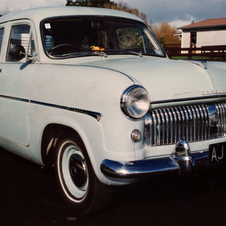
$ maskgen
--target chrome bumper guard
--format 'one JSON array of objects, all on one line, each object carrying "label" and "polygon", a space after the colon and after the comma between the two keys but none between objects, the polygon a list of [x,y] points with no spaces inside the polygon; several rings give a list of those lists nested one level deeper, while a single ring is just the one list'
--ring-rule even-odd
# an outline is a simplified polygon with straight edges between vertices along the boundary
[{"label": "chrome bumper guard", "polygon": [[169,157],[165,157],[161,158],[140,160],[128,162],[119,162],[106,159],[102,162],[101,166],[101,170],[104,175],[115,178],[139,178],[144,176],[148,176],[154,174],[169,173],[173,173],[180,174],[186,176],[188,175],[195,169],[207,167],[209,166],[209,151],[207,150],[203,151],[193,154],[190,153],[190,149],[189,145],[187,141],[182,138],[176,145],[175,152]]}]

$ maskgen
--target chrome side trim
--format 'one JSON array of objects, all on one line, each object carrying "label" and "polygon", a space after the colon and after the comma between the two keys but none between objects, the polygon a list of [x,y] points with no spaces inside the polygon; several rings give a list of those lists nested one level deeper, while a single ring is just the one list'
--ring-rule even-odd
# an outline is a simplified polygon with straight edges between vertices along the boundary
[{"label": "chrome side trim", "polygon": [[26,102],[29,103],[29,100],[27,99],[20,98],[9,96],[4,95],[0,95],[0,99],[1,98],[7,99],[14,100],[22,102]]},{"label": "chrome side trim", "polygon": [[78,113],[86,114],[93,117],[98,121],[100,121],[100,119],[103,115],[100,113],[86,110],[77,108],[64,106],[52,104],[42,102],[34,101],[31,100],[30,103],[40,105],[56,108],[57,108],[70,111]]},{"label": "chrome side trim", "polygon": [[95,118],[98,121],[100,121],[101,117],[103,117],[103,115],[101,113],[87,110],[71,107],[59,105],[42,102],[31,100],[20,98],[3,95],[0,95],[0,98],[8,99],[17,101],[29,103],[34,104],[41,105],[45,106],[50,107],[61,109],[74,112],[79,113],[85,114]]}]

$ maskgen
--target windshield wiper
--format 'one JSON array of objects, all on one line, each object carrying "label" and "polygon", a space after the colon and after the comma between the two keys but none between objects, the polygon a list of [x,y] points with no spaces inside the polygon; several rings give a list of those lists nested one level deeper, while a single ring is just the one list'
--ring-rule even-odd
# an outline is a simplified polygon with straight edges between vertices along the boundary
[{"label": "windshield wiper", "polygon": [[72,57],[92,56],[98,56],[107,57],[107,54],[105,52],[101,51],[102,52],[77,52],[69,53],[58,55],[53,55],[53,57],[65,58]]},{"label": "windshield wiper", "polygon": [[124,53],[136,55],[139,57],[143,57],[141,50],[140,52],[130,51],[124,51],[126,52],[122,52]]},{"label": "windshield wiper", "polygon": [[119,55],[128,54],[135,55],[139,57],[143,57],[144,55],[155,56],[156,56],[156,54],[146,53],[139,52],[127,50],[118,50],[106,49],[104,50],[96,50],[88,52],[77,52],[67,53],[59,55],[53,55],[53,57],[60,58],[70,58],[75,57],[92,56],[97,56],[108,57],[108,54],[121,54]]},{"label": "windshield wiper", "polygon": [[94,55],[99,55],[100,56],[107,57],[107,54],[105,52],[101,51],[102,52],[93,52]]},{"label": "windshield wiper", "polygon": [[139,57],[140,57],[144,56],[142,54],[142,52],[138,52],[125,50],[104,50],[105,54],[107,51],[107,53],[111,53],[126,54],[130,54],[135,55]]}]

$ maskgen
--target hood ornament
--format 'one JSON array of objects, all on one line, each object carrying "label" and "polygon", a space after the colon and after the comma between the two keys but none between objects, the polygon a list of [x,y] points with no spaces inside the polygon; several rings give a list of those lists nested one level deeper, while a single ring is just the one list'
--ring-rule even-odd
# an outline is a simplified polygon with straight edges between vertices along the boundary
[{"label": "hood ornament", "polygon": [[189,60],[188,62],[199,66],[204,69],[207,69],[208,61],[200,61],[192,60],[194,61]]},{"label": "hood ornament", "polygon": [[201,61],[200,63],[202,64],[203,68],[203,69],[207,69],[207,67],[208,61]]}]

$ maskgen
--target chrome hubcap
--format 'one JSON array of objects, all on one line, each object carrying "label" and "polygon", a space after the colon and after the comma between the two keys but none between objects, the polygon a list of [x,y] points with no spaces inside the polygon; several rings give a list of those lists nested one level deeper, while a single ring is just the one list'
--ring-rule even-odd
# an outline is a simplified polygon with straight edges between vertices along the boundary
[{"label": "chrome hubcap", "polygon": [[86,167],[84,161],[81,157],[81,156],[77,154],[73,154],[70,158],[69,162],[69,166],[71,178],[75,185],[79,188],[83,188],[86,183],[87,179]]},{"label": "chrome hubcap", "polygon": [[61,146],[67,145],[68,142],[70,142],[70,144],[64,151],[63,156],[62,154],[61,166],[62,172],[61,170],[62,179],[65,189],[64,188],[65,193],[68,197],[70,199],[75,202],[81,202],[85,197],[87,193],[89,182],[89,178],[88,171],[85,159],[83,154],[79,147],[74,144],[74,145],[69,141],[67,141]]}]

